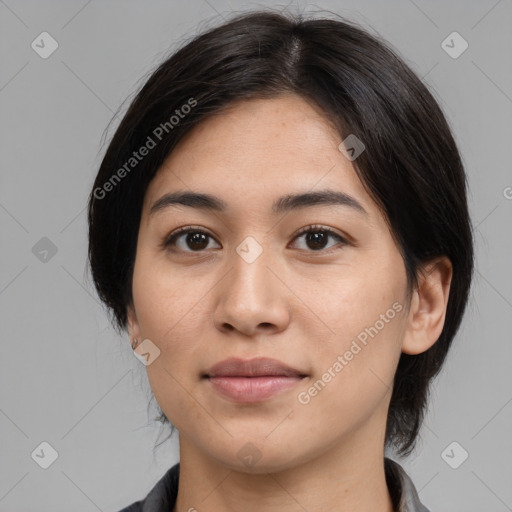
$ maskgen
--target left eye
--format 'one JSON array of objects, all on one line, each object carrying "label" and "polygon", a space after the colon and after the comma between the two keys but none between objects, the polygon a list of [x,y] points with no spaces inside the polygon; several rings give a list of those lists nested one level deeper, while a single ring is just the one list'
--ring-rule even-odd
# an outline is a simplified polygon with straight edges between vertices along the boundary
[{"label": "left eye", "polygon": [[[185,252],[201,252],[209,246],[209,239],[215,240],[210,234],[198,228],[189,227],[180,229],[166,238],[164,242],[164,247],[175,247]],[[321,227],[309,226],[296,235],[294,241],[303,238],[306,245],[306,250],[309,249],[315,252],[331,248],[337,244],[335,243],[326,247],[329,239],[336,239],[339,244],[344,245],[349,244],[342,236],[329,229]],[[299,247],[301,250],[305,247]],[[182,242],[181,247],[179,242]]]}]

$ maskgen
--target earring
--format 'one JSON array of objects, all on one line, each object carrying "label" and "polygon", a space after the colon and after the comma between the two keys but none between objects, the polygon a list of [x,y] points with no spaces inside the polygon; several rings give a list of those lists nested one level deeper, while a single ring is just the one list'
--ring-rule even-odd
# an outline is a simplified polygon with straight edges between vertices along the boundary
[{"label": "earring", "polygon": [[136,350],[135,349],[138,344],[138,340],[136,339],[135,338],[131,344],[132,350]]}]

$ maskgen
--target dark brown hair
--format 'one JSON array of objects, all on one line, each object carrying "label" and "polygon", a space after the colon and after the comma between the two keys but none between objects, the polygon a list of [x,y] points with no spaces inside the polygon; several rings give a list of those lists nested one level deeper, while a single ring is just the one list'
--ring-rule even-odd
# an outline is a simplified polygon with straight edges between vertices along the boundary
[{"label": "dark brown hair", "polygon": [[[301,16],[270,11],[257,11],[237,16],[219,26],[201,34],[175,52],[152,73],[134,99],[111,140],[90,193],[88,208],[90,266],[98,294],[111,313],[113,322],[119,331],[126,329],[127,307],[132,301],[132,277],[143,199],[149,183],[180,139],[201,121],[237,100],[276,97],[282,94],[296,94],[321,108],[339,130],[341,140],[353,133],[367,147],[353,163],[359,178],[386,218],[403,257],[410,291],[416,284],[421,265],[436,256],[447,255],[454,267],[444,327],[438,340],[429,350],[418,355],[402,354],[397,368],[387,421],[386,442],[404,456],[412,450],[424,415],[430,381],[439,371],[460,324],[467,302],[473,271],[473,238],[466,197],[466,177],[457,147],[442,111],[425,85],[385,42],[346,20],[305,19]],[[150,147],[149,138],[155,143],[143,158],[132,160],[140,147]]]}]

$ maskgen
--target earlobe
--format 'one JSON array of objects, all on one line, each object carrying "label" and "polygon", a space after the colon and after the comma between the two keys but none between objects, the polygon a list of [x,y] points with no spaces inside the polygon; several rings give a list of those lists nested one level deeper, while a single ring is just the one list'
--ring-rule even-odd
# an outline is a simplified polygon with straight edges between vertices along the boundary
[{"label": "earlobe", "polygon": [[127,318],[128,334],[132,342],[140,337],[140,331],[138,322],[136,314],[133,305],[129,305],[127,308]]},{"label": "earlobe", "polygon": [[431,261],[422,268],[418,275],[418,286],[413,292],[410,309],[402,345],[402,352],[413,355],[427,351],[437,341],[443,329],[453,270],[451,262],[447,257],[443,256]]}]

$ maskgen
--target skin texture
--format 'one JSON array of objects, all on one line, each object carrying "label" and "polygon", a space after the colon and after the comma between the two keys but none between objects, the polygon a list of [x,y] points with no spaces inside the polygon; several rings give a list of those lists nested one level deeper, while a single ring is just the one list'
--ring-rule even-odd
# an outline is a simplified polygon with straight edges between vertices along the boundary
[{"label": "skin texture", "polygon": [[[179,432],[181,470],[176,511],[206,510],[210,512],[245,511],[393,511],[383,467],[385,426],[393,379],[401,351],[412,354],[424,352],[437,340],[443,327],[452,269],[446,257],[432,261],[408,304],[404,263],[380,210],[363,187],[350,162],[338,148],[342,138],[316,107],[294,94],[273,99],[240,101],[195,127],[169,156],[147,189],[141,218],[133,279],[133,307],[129,306],[129,332],[131,339],[149,339],[160,349],[160,356],[146,367],[150,384],[160,407]],[[237,404],[216,393],[202,375],[214,364],[232,356],[247,359],[260,356],[275,357],[309,376],[290,389],[256,404]],[[367,216],[345,206],[313,206],[276,216],[270,209],[275,199],[286,194],[316,191],[330,189],[347,193],[363,205]],[[358,335],[385,315],[395,302],[404,307],[366,344],[307,404],[299,403],[298,394],[307,390],[348,350]],[[229,204],[223,214],[175,204],[150,215],[151,205],[165,193],[176,191],[192,191],[213,194]],[[162,244],[174,230],[184,226],[194,226],[211,235],[199,251],[193,251],[185,233],[166,249]],[[346,244],[331,236],[319,248],[298,230],[317,224],[347,239]],[[257,240],[263,251],[253,263],[247,263],[235,250],[248,235]],[[246,465],[237,454],[249,442],[261,457],[254,465]]]}]

